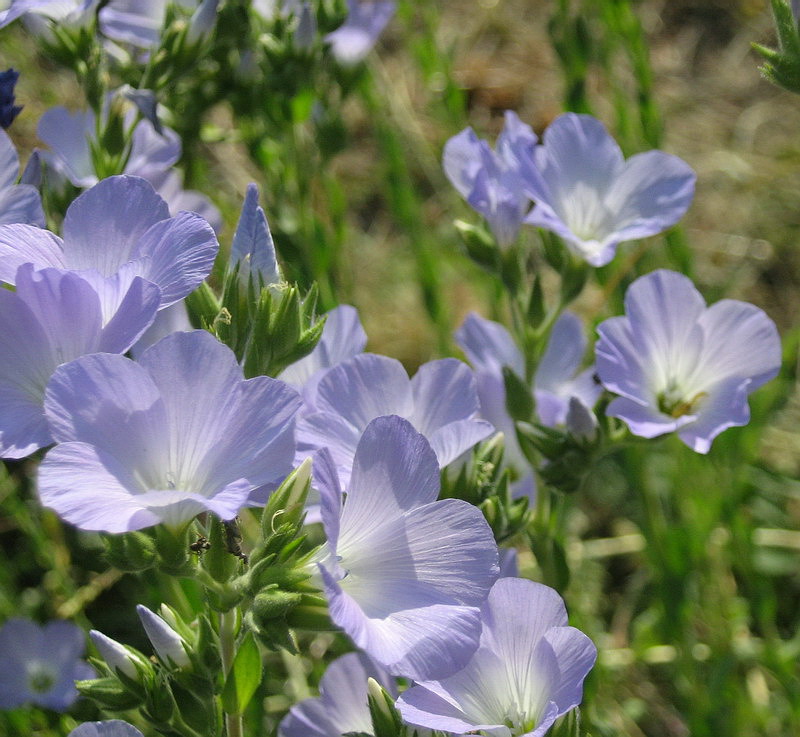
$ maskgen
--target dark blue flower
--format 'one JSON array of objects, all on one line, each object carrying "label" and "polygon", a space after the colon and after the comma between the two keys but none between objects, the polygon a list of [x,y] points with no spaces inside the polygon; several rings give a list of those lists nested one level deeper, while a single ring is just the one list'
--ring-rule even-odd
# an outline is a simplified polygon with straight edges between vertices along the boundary
[{"label": "dark blue flower", "polygon": [[14,105],[15,100],[14,89],[20,74],[12,68],[0,73],[0,127],[7,129],[22,109],[22,107]]}]

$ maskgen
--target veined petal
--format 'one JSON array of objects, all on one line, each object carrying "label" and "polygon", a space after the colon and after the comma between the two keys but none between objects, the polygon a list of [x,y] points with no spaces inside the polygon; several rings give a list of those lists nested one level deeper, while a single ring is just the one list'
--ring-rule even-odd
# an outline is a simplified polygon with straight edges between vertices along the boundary
[{"label": "veined petal", "polygon": [[721,381],[708,392],[708,396],[701,401],[695,410],[695,414],[691,417],[694,421],[679,428],[678,435],[683,442],[697,452],[705,454],[709,452],[712,441],[716,436],[729,427],[746,425],[751,417],[747,399],[750,389],[749,380],[738,377],[729,377]]},{"label": "veined petal", "polygon": [[162,307],[166,307],[184,298],[200,284],[210,273],[219,245],[213,229],[203,218],[193,213],[182,212],[175,217],[155,223],[141,235],[130,254],[131,260],[146,257],[147,271],[141,275],[159,286],[162,292]]},{"label": "veined petal", "polygon": [[329,549],[335,553],[338,544],[343,497],[335,465],[328,449],[324,447],[314,455],[312,470],[314,486],[319,490],[320,500],[320,513]]},{"label": "veined petal", "polygon": [[368,653],[391,673],[417,679],[429,677],[441,677],[457,670],[465,664],[477,646],[480,635],[479,611],[474,607],[437,605],[408,610],[399,611],[381,619],[367,617],[357,603],[345,593],[323,567],[322,572],[331,617],[353,640],[357,646]]},{"label": "veined petal", "polygon": [[656,437],[673,431],[696,420],[696,415],[685,415],[681,417],[674,418],[659,411],[654,405],[640,403],[625,397],[618,397],[611,401],[606,411],[607,416],[620,418],[628,425],[633,433],[641,437],[650,438]]},{"label": "veined petal", "polygon": [[297,422],[296,435],[298,455],[298,461],[320,449],[325,449],[329,452],[338,472],[340,482],[344,488],[349,488],[354,456],[361,436],[359,429],[340,415],[329,412],[316,412],[308,414],[301,414]]},{"label": "veined petal", "polygon": [[624,157],[619,147],[601,122],[592,116],[572,113],[564,113],[555,119],[543,134],[543,143],[546,156],[542,156],[540,168],[555,201],[548,203],[562,215],[563,202],[577,186],[584,186],[594,191],[602,191],[623,171]]},{"label": "veined petal", "polygon": [[[242,380],[242,372],[231,350],[217,340],[207,331],[198,331],[175,333],[161,340],[142,354],[139,364],[148,374],[157,389],[166,412],[169,441],[164,451],[171,460],[165,467],[175,474],[173,481],[175,488],[187,488],[182,485],[191,483],[193,488],[187,490],[197,491],[195,473],[205,462],[208,454],[212,453],[240,409],[238,401],[231,401],[231,392]],[[203,402],[197,401],[197,397],[203,397]]]},{"label": "veined petal", "polygon": [[537,656],[542,659],[541,670],[550,687],[547,698],[556,704],[559,715],[565,713],[581,703],[583,695],[583,682],[596,661],[597,649],[589,638],[577,628],[565,626],[555,626],[545,632],[538,646]]},{"label": "veined petal", "polygon": [[413,412],[413,400],[409,377],[399,361],[383,356],[372,354],[360,354],[328,371],[317,386],[316,405],[319,410],[340,415],[357,428],[362,430],[376,417],[392,414],[407,417]]},{"label": "veined petal", "polygon": [[7,133],[0,128],[0,191],[7,189],[15,185],[19,174],[19,158],[15,147]]},{"label": "veined petal", "polygon": [[326,737],[354,732],[369,732],[373,729],[368,706],[367,679],[371,677],[375,679],[391,693],[396,691],[393,680],[365,653],[349,653],[333,661],[328,667],[320,682],[320,698],[307,699],[295,705],[281,723],[279,729],[279,737]]},{"label": "veined petal", "polygon": [[61,239],[46,230],[26,224],[1,224],[0,229],[0,281],[10,284],[15,284],[17,269],[25,263],[31,263],[37,268],[53,267],[58,268],[64,268],[63,245]]},{"label": "veined petal", "polygon": [[134,491],[137,486],[136,479],[108,452],[85,443],[69,442],[59,444],[48,453],[39,468],[38,485],[39,496],[43,505],[56,511],[60,517],[82,529],[117,533],[140,529],[160,523],[161,518],[143,505]]},{"label": "veined petal", "polygon": [[347,489],[349,499],[342,514],[341,535],[351,540],[387,521],[394,520],[400,513],[435,500],[440,490],[439,465],[435,454],[423,436],[415,431],[409,422],[397,416],[375,418],[366,428],[357,447],[350,485]]},{"label": "veined petal", "polygon": [[523,377],[525,373],[524,359],[521,352],[504,326],[500,324],[481,317],[475,313],[470,313],[465,319],[462,325],[456,332],[456,341],[476,368],[499,372],[503,366],[509,366],[518,376]]},{"label": "veined petal", "polygon": [[696,177],[694,171],[680,158],[658,151],[649,151],[635,155],[628,159],[605,195],[605,203],[612,215],[613,221],[612,228],[619,242],[638,239],[659,233],[677,223],[687,211],[693,199]]},{"label": "veined petal", "polygon": [[169,210],[163,199],[157,195],[150,184],[142,178],[128,176],[114,176],[103,180],[79,196],[68,208],[63,226],[65,261],[69,269],[93,269],[106,276],[113,275],[124,263],[142,255],[157,255],[138,246],[142,238],[151,226],[169,218]]},{"label": "veined petal", "polygon": [[478,414],[479,406],[474,376],[469,368],[462,362],[451,358],[428,362],[421,366],[411,381],[414,404],[414,414],[409,418],[417,430],[427,436],[447,424],[472,418]]},{"label": "veined petal", "polygon": [[[383,618],[395,611],[437,604],[455,604],[476,605],[482,603],[498,574],[498,552],[490,528],[477,508],[461,500],[446,499],[412,509],[397,517],[367,530],[343,527],[336,550],[341,567],[348,573],[340,583],[341,588],[356,600],[367,616]],[[352,499],[348,497],[345,512]]]},{"label": "veined petal", "polygon": [[34,225],[43,228],[45,224],[45,219],[41,201],[41,196],[36,188],[27,184],[18,184],[5,189],[0,189],[0,224],[21,223]]},{"label": "veined petal", "polygon": [[132,134],[130,154],[125,169],[125,174],[139,176],[149,180],[152,175],[167,170],[177,162],[181,153],[181,141],[176,132],[168,128],[162,128],[161,133],[157,132],[150,120],[141,120],[136,126]]},{"label": "veined petal", "polygon": [[263,375],[242,381],[229,391],[229,400],[234,409],[225,427],[220,426],[220,438],[198,466],[195,475],[196,483],[204,479],[203,487],[211,489],[224,485],[227,478],[246,478],[254,487],[280,481],[292,470],[295,448],[295,417],[302,402],[296,391],[281,381]]},{"label": "veined petal", "polygon": [[430,433],[427,438],[438,459],[441,468],[450,464],[471,448],[494,433],[496,429],[492,424],[486,421],[477,419],[467,419],[450,423]]},{"label": "veined petal", "polygon": [[696,374],[700,380],[714,382],[730,377],[750,377],[748,392],[752,392],[777,375],[781,362],[781,350],[780,339],[775,324],[764,311],[751,304],[735,300],[721,300],[708,308],[698,321],[703,333],[703,356]]},{"label": "veined petal", "polygon": [[156,385],[143,367],[121,356],[105,354],[96,354],[82,357],[59,368],[48,384],[45,400],[45,410],[54,438],[61,443],[79,440],[97,447],[130,469],[139,478],[132,488],[141,493],[149,488],[159,488],[167,482],[163,475],[169,467],[167,414]]}]

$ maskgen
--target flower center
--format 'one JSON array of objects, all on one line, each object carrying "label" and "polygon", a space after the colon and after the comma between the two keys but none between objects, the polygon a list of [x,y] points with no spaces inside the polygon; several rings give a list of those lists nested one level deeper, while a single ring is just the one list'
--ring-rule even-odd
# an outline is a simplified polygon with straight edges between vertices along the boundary
[{"label": "flower center", "polygon": [[657,395],[658,407],[659,411],[674,418],[678,418],[695,412],[701,402],[708,396],[707,392],[703,391],[698,392],[688,399],[682,390],[676,386],[674,382],[671,382],[668,387]]},{"label": "flower center", "polygon": [[39,663],[33,663],[28,668],[28,686],[31,692],[39,694],[43,694],[49,692],[55,684],[56,680],[56,675],[51,669],[44,665]]}]

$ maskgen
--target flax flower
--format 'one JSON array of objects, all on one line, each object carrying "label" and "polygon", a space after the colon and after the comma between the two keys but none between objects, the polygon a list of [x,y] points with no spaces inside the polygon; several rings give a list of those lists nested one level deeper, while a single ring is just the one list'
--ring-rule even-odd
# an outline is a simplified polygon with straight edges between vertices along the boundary
[{"label": "flax flower", "polygon": [[396,416],[375,418],[366,428],[356,450],[350,484],[345,499],[340,489],[334,463],[324,449],[315,460],[315,475],[321,491],[321,513],[328,541],[317,557],[332,620],[344,630],[357,645],[391,673],[417,679],[446,676],[463,667],[476,648],[480,634],[478,608],[498,574],[498,552],[491,530],[478,509],[461,500],[449,499],[437,501],[440,485],[439,463],[429,443],[405,420]]},{"label": "flax flower", "polygon": [[295,391],[280,381],[263,376],[245,380],[232,352],[205,331],[173,333],[145,351],[137,364],[121,356],[102,354],[82,357],[59,368],[48,385],[45,408],[56,445],[45,458],[39,470],[39,495],[44,504],[81,529],[123,532],[162,523],[180,529],[201,511],[212,511],[223,519],[232,519],[254,491],[274,487],[291,470],[294,453],[294,417],[301,401]]},{"label": "flax flower", "polygon": [[704,299],[686,276],[672,271],[659,270],[633,281],[625,296],[626,315],[609,319],[598,325],[599,340],[596,346],[597,372],[604,386],[619,396],[610,403],[606,412],[625,421],[633,434],[649,438],[675,431],[684,443],[699,453],[708,453],[714,438],[728,427],[746,425],[749,419],[748,395],[778,373],[781,360],[780,340],[775,325],[763,311],[749,303],[726,299],[707,307]]},{"label": "flax flower", "polygon": [[485,731],[496,737],[540,737],[546,733],[556,719],[578,705],[582,698],[582,684],[596,657],[596,648],[584,634],[567,624],[567,614],[561,597],[549,587],[519,578],[502,578],[494,585],[481,609],[482,630],[480,646],[464,669],[446,679],[422,681],[402,694],[397,704],[402,717],[411,724],[452,733]]},{"label": "flax flower", "polygon": [[544,133],[542,144],[535,150],[535,167],[526,168],[525,191],[537,204],[525,221],[556,233],[563,239],[569,248],[593,266],[602,266],[611,261],[619,244],[662,232],[682,218],[692,201],[696,176],[691,168],[679,158],[657,150],[636,154],[626,161],[619,147],[599,121],[591,116],[567,113],[558,117]]}]

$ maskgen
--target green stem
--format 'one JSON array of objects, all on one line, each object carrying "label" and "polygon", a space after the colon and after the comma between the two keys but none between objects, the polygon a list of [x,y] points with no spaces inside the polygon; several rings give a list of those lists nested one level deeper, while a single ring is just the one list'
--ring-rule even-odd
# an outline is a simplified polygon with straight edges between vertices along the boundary
[{"label": "green stem", "polygon": [[[220,648],[223,672],[227,677],[232,668],[235,655],[235,635],[238,616],[238,608],[219,614],[220,630]],[[244,737],[242,714],[225,713],[226,737]]]}]

